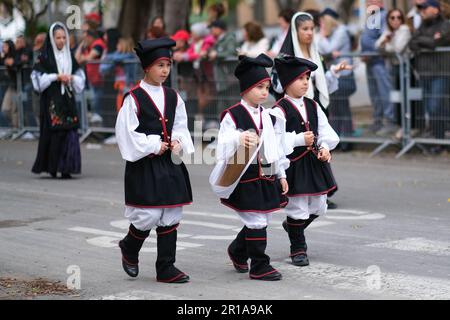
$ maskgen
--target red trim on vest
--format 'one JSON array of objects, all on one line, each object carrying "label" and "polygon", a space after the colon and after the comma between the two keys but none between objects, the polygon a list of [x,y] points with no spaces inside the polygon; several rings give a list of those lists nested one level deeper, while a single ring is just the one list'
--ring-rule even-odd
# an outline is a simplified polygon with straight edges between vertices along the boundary
[{"label": "red trim on vest", "polygon": [[163,138],[164,142],[169,143],[170,143],[170,138],[168,134],[166,125],[165,121],[166,107],[166,94],[165,90],[166,90],[164,86],[162,86],[163,92],[164,109],[163,114],[162,114],[154,101],[145,89],[141,87],[152,103],[154,107],[160,116],[160,120],[163,130]]},{"label": "red trim on vest", "polygon": [[133,92],[130,92],[130,94],[134,100],[137,107],[137,115],[139,118],[140,114],[140,105],[136,97]]},{"label": "red trim on vest", "polygon": [[[223,111],[221,114],[221,122],[226,115],[226,113],[228,113],[231,109],[236,107],[240,105],[240,102],[236,104],[231,106]],[[237,123],[234,118],[231,114],[230,112],[230,115],[235,123],[236,128],[237,127]]]},{"label": "red trim on vest", "polygon": [[221,201],[221,203],[226,206],[238,212],[248,212],[266,214],[274,212],[282,209],[281,207],[272,209],[266,211],[256,210],[241,210],[232,206],[232,205],[225,203],[222,198]]},{"label": "red trim on vest", "polygon": [[145,206],[137,205],[126,203],[124,204],[127,206],[136,208],[149,209],[157,209],[172,208],[179,207],[192,204],[192,202],[188,202],[188,203],[177,204],[171,205],[151,206]]},{"label": "red trim on vest", "polygon": [[325,191],[313,194],[301,194],[289,195],[286,196],[290,197],[295,197],[312,196],[318,196],[327,194],[331,191],[337,188],[337,186],[333,186],[333,187]]}]

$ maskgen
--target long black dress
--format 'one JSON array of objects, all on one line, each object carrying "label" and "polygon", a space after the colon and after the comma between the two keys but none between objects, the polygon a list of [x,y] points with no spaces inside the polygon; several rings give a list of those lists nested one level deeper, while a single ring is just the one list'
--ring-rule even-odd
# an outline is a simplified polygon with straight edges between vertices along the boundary
[{"label": "long black dress", "polygon": [[[79,119],[75,99],[75,92],[70,88],[66,86],[64,94],[61,93],[61,83],[55,80],[48,88],[41,93],[40,98],[40,136],[37,156],[31,172],[38,174],[44,172],[49,172],[54,178],[59,171],[64,175],[81,173],[81,156],[77,130],[79,127]],[[34,70],[41,73],[54,74],[58,74],[58,70],[52,46],[48,35],[44,46],[38,61],[34,67]],[[79,67],[72,54],[72,75],[76,73]]]}]

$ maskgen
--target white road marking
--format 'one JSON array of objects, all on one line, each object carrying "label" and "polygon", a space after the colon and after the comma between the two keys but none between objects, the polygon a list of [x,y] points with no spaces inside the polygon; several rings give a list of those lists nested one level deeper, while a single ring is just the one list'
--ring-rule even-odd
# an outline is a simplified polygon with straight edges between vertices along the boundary
[{"label": "white road marking", "polygon": [[[79,227],[73,227],[75,228],[71,228],[68,230],[79,232],[97,235],[100,236],[106,236],[110,238],[119,239],[123,238],[126,234],[114,232],[91,228]],[[177,241],[177,245],[182,247],[191,248],[200,247],[204,245],[202,244],[193,243],[181,241]],[[150,237],[145,240],[150,243],[157,243],[157,239],[155,239]],[[103,248],[104,246],[104,242],[106,238],[102,238],[99,243],[103,243]],[[108,247],[112,247],[112,245],[108,245]]]},{"label": "white road marking", "polygon": [[[325,216],[324,217],[328,219],[337,220],[374,220],[383,219],[386,217],[384,214],[378,213],[372,213],[364,211],[348,209],[332,209],[334,210],[329,210]],[[342,215],[335,215],[336,213],[340,214],[344,214]]]},{"label": "white road marking", "polygon": [[129,291],[122,292],[114,294],[102,296],[97,298],[93,298],[89,300],[186,300],[186,298],[182,298],[172,295],[164,294],[157,292],[153,291],[139,290],[131,290]]},{"label": "white road marking", "polygon": [[310,266],[306,267],[297,267],[292,265],[288,259],[280,263],[273,262],[273,266],[277,268],[284,276],[285,282],[294,279],[301,279],[302,281],[314,283],[314,285],[329,286],[338,289],[367,293],[376,295],[381,299],[385,299],[389,296],[397,298],[422,299],[450,299],[450,282],[448,279],[425,277],[396,273],[384,272],[381,267],[380,280],[381,286],[379,290],[375,289],[370,289],[367,282],[368,278],[367,269],[345,266],[316,262],[312,261]]},{"label": "white road marking", "polygon": [[371,247],[380,248],[394,249],[398,250],[416,252],[435,255],[442,256],[450,256],[450,243],[446,242],[430,240],[428,239],[418,237],[416,238],[408,238],[400,240],[369,244],[367,246]]}]

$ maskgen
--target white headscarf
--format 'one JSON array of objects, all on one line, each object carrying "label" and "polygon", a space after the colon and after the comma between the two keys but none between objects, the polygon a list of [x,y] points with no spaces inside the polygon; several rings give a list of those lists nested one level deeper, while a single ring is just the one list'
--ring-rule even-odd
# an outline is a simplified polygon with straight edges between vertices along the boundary
[{"label": "white headscarf", "polygon": [[[50,39],[55,58],[56,63],[57,65],[57,69],[59,74],[63,74],[70,75],[72,72],[72,59],[70,51],[70,43],[69,34],[67,29],[63,23],[59,22],[56,22],[51,25],[49,32]],[[56,46],[54,38],[54,28],[57,26],[61,26],[66,34],[66,43],[61,51]],[[65,90],[65,86],[61,83],[61,94],[64,94]]]},{"label": "white headscarf", "polygon": [[[309,51],[311,59],[318,67],[313,73],[315,78],[315,85],[319,92],[319,98],[321,105],[325,108],[327,108],[329,104],[329,92],[322,61],[321,57],[318,51],[317,45],[314,40],[309,47]],[[297,29],[295,21],[298,16],[305,15],[309,17],[313,20],[313,16],[308,13],[304,12],[298,12],[291,18],[291,32],[292,40],[294,51],[295,56],[301,58],[305,58],[301,50],[298,39]],[[314,100],[314,88],[311,76],[308,91],[306,97]]]}]

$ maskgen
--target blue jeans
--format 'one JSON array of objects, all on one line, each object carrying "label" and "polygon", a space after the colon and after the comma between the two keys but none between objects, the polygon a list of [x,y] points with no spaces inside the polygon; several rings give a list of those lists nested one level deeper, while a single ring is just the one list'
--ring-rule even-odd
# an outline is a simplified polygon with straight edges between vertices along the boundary
[{"label": "blue jeans", "polygon": [[373,116],[376,124],[382,124],[383,118],[391,123],[395,123],[395,118],[394,107],[390,100],[391,82],[385,64],[378,63],[373,65],[367,64],[367,79],[370,97],[374,110]]},{"label": "blue jeans", "polygon": [[450,92],[449,94],[450,86],[450,78],[443,76],[422,76],[420,83],[423,90],[423,100],[426,112],[428,113],[430,121],[430,128],[434,137],[438,139],[443,139],[445,136],[445,130],[450,121]]}]

